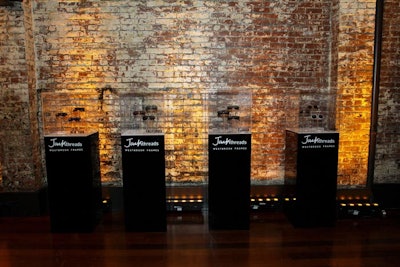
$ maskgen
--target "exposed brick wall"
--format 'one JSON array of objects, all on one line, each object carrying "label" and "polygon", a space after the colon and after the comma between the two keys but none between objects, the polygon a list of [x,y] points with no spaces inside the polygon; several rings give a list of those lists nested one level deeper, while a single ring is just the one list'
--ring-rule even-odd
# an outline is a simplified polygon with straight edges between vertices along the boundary
[{"label": "exposed brick wall", "polygon": [[400,18],[398,15],[400,11],[400,2],[395,0],[386,0],[384,10],[382,51],[379,104],[377,143],[374,182],[379,183],[400,183],[400,128],[399,124],[400,116],[400,28]]},{"label": "exposed brick wall", "polygon": [[[35,9],[37,28],[37,51],[41,59],[38,63],[40,87],[55,91],[62,90],[91,90],[109,85],[118,93],[131,92],[162,91],[171,96],[174,124],[166,130],[168,180],[174,182],[203,182],[207,177],[206,139],[208,123],[200,115],[207,104],[201,96],[215,90],[240,89],[253,91],[253,144],[252,173],[253,181],[264,182],[270,180],[282,181],[284,165],[284,128],[297,126],[300,107],[310,103],[317,104],[327,113],[330,94],[328,83],[330,18],[330,1],[186,1],[120,1],[116,2],[84,1],[60,1],[57,5],[43,1]],[[107,138],[104,133],[102,137],[104,181],[118,181],[118,164],[119,150],[114,138]],[[110,106],[110,112],[119,108]]]},{"label": "exposed brick wall", "polygon": [[[346,186],[365,185],[367,165],[375,0],[267,1],[99,1],[25,0],[23,5],[27,14],[8,8],[0,9],[4,23],[19,23],[0,34],[20,41],[15,45],[7,40],[0,45],[21,49],[2,56],[1,69],[10,78],[17,71],[24,70],[23,82],[7,81],[1,92],[2,99],[9,99],[9,93],[17,100],[2,102],[0,112],[19,115],[18,108],[24,107],[24,118],[30,126],[29,140],[37,139],[35,111],[43,111],[42,115],[50,114],[50,107],[36,106],[43,98],[45,93],[57,96],[70,93],[72,100],[84,95],[91,107],[87,122],[99,129],[102,176],[103,183],[121,184],[121,157],[119,140],[121,116],[120,101],[125,93],[160,93],[165,99],[164,116],[171,119],[162,126],[166,136],[167,181],[173,183],[204,183],[207,178],[207,158],[206,143],[208,131],[208,97],[215,92],[230,90],[246,90],[252,94],[252,183],[277,184],[283,183],[284,167],[285,129],[289,127],[313,126],[308,118],[302,118],[301,112],[309,106],[317,106],[324,116],[321,125],[327,128],[337,128],[341,133],[339,175],[339,183]],[[7,160],[11,146],[3,143],[2,164],[4,184],[8,170],[15,169]],[[8,69],[19,56],[21,61],[15,71]],[[24,180],[16,170],[11,177],[16,181]],[[34,142],[31,147],[34,155],[41,154]],[[1,135],[13,133],[13,129],[4,128]],[[20,135],[22,127],[14,132]],[[40,162],[35,162],[33,166],[40,166]]]},{"label": "exposed brick wall", "polygon": [[299,112],[310,104],[317,105],[326,111],[330,90],[328,86],[329,59],[330,11],[330,1],[271,1],[262,4],[263,9],[259,9],[260,13],[256,14],[253,22],[261,28],[256,33],[260,38],[252,55],[256,57],[250,60],[249,65],[253,65],[248,73],[247,81],[254,87],[253,140],[253,147],[254,155],[252,159],[252,177],[257,180],[283,178],[284,158],[283,152],[285,145],[285,128],[299,126]]},{"label": "exposed brick wall", "polygon": [[42,184],[43,179],[42,168],[42,159],[40,153],[40,140],[38,132],[37,113],[38,108],[31,105],[35,105],[36,87],[34,83],[28,81],[28,72],[30,72],[34,61],[33,57],[27,58],[27,52],[29,49],[28,39],[31,18],[24,16],[32,13],[28,10],[27,14],[22,8],[21,3],[15,3],[14,6],[0,8],[1,40],[0,44],[1,48],[0,73],[1,86],[0,97],[0,158],[2,169],[1,177],[2,179],[2,189],[9,191],[22,191],[38,189]]}]

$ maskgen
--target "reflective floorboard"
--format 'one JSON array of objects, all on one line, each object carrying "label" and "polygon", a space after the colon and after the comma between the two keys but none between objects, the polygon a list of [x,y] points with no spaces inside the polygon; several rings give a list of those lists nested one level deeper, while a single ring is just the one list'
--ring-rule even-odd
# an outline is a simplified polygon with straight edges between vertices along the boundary
[{"label": "reflective floorboard", "polygon": [[50,233],[49,217],[0,218],[0,267],[67,266],[103,267],[110,266],[177,267],[181,266],[190,267],[202,266],[213,267],[251,266],[292,267],[307,267],[336,266],[363,267],[376,266],[383,267],[400,266],[400,218],[396,213],[390,214],[384,218],[351,218],[338,220],[335,227],[305,228],[294,228],[281,212],[263,212],[252,214],[249,231],[209,231],[205,217],[200,213],[172,213],[168,215],[168,232],[156,233],[140,233],[124,232],[122,213],[106,213],[93,233]]}]

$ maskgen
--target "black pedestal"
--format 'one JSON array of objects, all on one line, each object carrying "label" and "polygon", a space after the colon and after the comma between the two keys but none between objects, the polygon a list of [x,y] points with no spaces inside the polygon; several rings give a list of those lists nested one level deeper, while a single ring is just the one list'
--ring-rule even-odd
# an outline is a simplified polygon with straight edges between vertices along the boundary
[{"label": "black pedestal", "polygon": [[286,131],[286,155],[285,178],[285,187],[288,192],[292,191],[293,196],[297,199],[286,207],[287,214],[294,226],[303,227],[334,226],[336,219],[336,198],[339,133],[331,131],[316,131],[304,129]]},{"label": "black pedestal", "polygon": [[52,232],[89,232],[94,229],[101,215],[101,188],[100,173],[98,139],[98,132],[87,134],[61,135],[49,135],[45,136],[45,143],[46,161],[48,185],[48,196],[51,225]]},{"label": "black pedestal", "polygon": [[250,188],[250,167],[251,145],[251,134],[209,134],[209,168],[208,191],[209,225],[209,229],[249,229]]},{"label": "black pedestal", "polygon": [[165,176],[165,162],[164,135],[158,134],[148,134],[138,135],[128,132],[121,135],[122,147],[122,154],[123,176],[124,200],[125,224],[127,231],[146,232],[159,232],[166,231],[166,199]]}]

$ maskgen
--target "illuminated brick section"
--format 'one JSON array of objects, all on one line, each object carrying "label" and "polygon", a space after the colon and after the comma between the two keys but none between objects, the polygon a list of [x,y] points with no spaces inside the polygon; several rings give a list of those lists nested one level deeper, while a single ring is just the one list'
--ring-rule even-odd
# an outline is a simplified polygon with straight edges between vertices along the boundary
[{"label": "illuminated brick section", "polygon": [[[253,136],[252,177],[254,182],[267,183],[281,183],[284,175],[284,128],[298,126],[299,110],[308,103],[318,104],[326,113],[330,95],[327,75],[329,68],[329,32],[330,6],[329,1],[318,2],[264,1],[189,1],[184,3],[171,1],[129,1],[109,2],[87,1],[61,1],[56,5],[42,1],[35,10],[41,45],[37,48],[42,59],[38,62],[40,87],[55,91],[63,90],[88,91],[110,86],[116,93],[157,91],[164,92],[171,105],[168,112],[173,119],[163,127],[166,134],[167,181],[172,182],[205,182],[207,177],[207,160],[206,141],[208,126],[207,117],[202,114],[208,106],[202,96],[214,91],[244,89],[253,91]],[[118,182],[120,172],[118,162],[120,155],[115,147],[118,130],[117,107],[113,104],[104,106],[109,109],[102,117],[107,124],[100,124],[102,172],[104,182]],[[117,99],[112,93],[105,96]]]},{"label": "illuminated brick section", "polygon": [[385,3],[384,13],[382,50],[381,73],[378,126],[376,159],[375,164],[375,172],[374,181],[377,183],[400,183],[400,133],[399,129],[400,107],[400,42],[399,33],[400,17],[397,15],[400,11],[400,5],[399,1],[393,0],[386,0]]},{"label": "illuminated brick section", "polygon": [[337,46],[338,60],[337,72],[336,127],[340,133],[338,182],[339,186],[344,185],[366,185],[368,155],[372,83],[373,54],[375,9],[375,1],[371,0],[364,0],[362,1],[340,1],[338,9],[338,17],[339,21],[338,28]]},{"label": "illuminated brick section", "polygon": [[[41,183],[40,164],[27,160],[38,153],[37,148],[40,142],[33,130],[41,120],[36,113],[45,107],[40,107],[42,92],[68,94],[74,99],[82,95],[89,95],[91,116],[87,123],[95,124],[100,134],[101,167],[103,183],[121,184],[120,117],[119,97],[124,93],[155,91],[164,94],[167,102],[165,111],[171,120],[162,125],[166,135],[166,151],[167,181],[171,183],[205,183],[207,178],[207,150],[208,118],[204,114],[207,107],[207,95],[218,90],[248,90],[252,92],[252,182],[262,184],[282,184],[284,176],[285,129],[289,127],[306,126],[310,123],[300,115],[308,106],[317,107],[324,116],[321,126],[338,129],[341,133],[339,175],[341,185],[361,185],[365,183],[368,151],[375,1],[358,0],[254,1],[170,1],[164,0],[132,1],[68,0],[62,1],[29,0],[22,2],[22,8],[0,7],[0,19],[6,27],[0,33],[2,50],[0,68],[2,82],[0,107],[1,163],[3,186],[9,188],[31,188]],[[398,137],[392,129],[378,148],[377,171],[383,178],[387,167],[395,174],[395,161],[383,161],[383,153]],[[393,90],[384,92],[381,100],[391,107],[391,112],[381,109],[382,134],[392,121],[394,126],[398,120],[393,111],[399,107],[389,98],[397,96]],[[18,144],[33,142],[27,150],[22,151]],[[393,159],[397,153],[395,149],[391,154]]]}]

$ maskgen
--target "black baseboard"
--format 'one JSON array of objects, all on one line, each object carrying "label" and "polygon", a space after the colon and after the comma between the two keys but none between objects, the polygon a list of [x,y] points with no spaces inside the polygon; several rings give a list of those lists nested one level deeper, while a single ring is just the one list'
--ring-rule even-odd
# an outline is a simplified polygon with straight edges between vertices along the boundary
[{"label": "black baseboard", "polygon": [[[48,211],[47,188],[45,187],[36,191],[30,192],[0,192],[0,217],[8,217],[37,216],[46,215]],[[400,184],[376,184],[372,186],[372,192],[366,189],[347,189],[337,190],[338,201],[349,199],[355,200],[362,199],[379,203],[380,207],[387,209],[400,209],[400,199],[399,195],[400,189]],[[197,211],[207,207],[207,198],[205,186],[198,186],[188,187],[167,187],[167,197],[172,206],[167,210],[172,211]],[[266,199],[266,208],[261,210],[272,210],[280,209],[282,200],[285,196],[282,190],[283,186],[251,186],[251,197],[265,197]],[[108,201],[103,206],[107,212],[123,211],[123,204],[122,187],[108,186],[103,186],[102,191],[102,195],[103,199]],[[193,202],[187,199],[183,202],[179,201],[178,204],[173,204],[179,196],[189,196],[194,195],[199,201]],[[174,209],[175,206],[183,207],[178,210]],[[267,201],[274,200],[275,196],[277,201]]]},{"label": "black baseboard", "polygon": [[400,207],[400,184],[374,184],[372,187],[373,197],[374,195],[374,201],[378,202],[383,208],[388,209],[399,209]]},{"label": "black baseboard", "polygon": [[[204,184],[199,186],[175,186],[166,188],[166,206],[168,212],[193,211],[202,211],[205,205],[206,193]],[[123,187],[117,186],[103,186],[102,188],[103,208],[105,212],[118,212],[123,211],[124,207],[123,200]],[[152,197],[150,194],[148,198]]]},{"label": "black baseboard", "polygon": [[42,188],[38,190],[30,192],[0,192],[0,217],[13,217],[36,216],[40,216],[45,214],[48,212],[47,197],[47,188]]},{"label": "black baseboard", "polygon": [[102,186],[102,190],[103,208],[105,212],[118,212],[123,210],[123,187],[119,186]]}]

